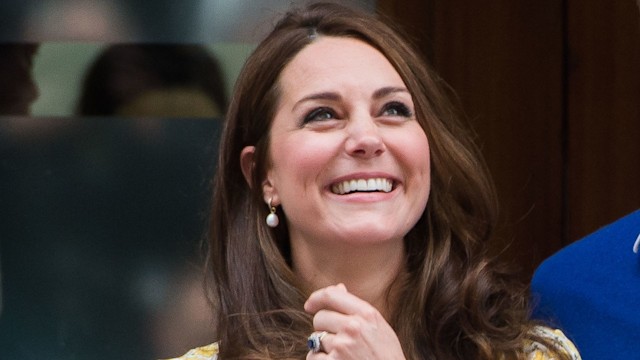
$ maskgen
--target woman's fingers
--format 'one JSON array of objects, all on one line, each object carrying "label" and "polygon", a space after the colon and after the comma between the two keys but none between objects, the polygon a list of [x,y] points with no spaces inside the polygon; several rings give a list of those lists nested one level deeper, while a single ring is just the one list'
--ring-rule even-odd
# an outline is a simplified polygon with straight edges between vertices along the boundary
[{"label": "woman's fingers", "polygon": [[322,329],[331,333],[336,333],[341,330],[341,325],[349,320],[349,316],[332,310],[320,310],[313,316],[313,325],[314,329]]},{"label": "woman's fingers", "polygon": [[374,330],[380,326],[388,326],[386,321],[378,310],[367,302],[348,292],[342,283],[338,285],[326,287],[315,292],[310,296],[305,304],[305,310],[314,315],[314,328],[326,330],[334,333],[345,332],[356,337],[362,331],[365,326],[371,330]]},{"label": "woman's fingers", "polygon": [[355,314],[371,306],[370,304],[348,292],[346,288],[343,284],[337,284],[339,285],[329,286],[313,292],[307,300],[304,306],[305,310],[309,313],[314,314],[322,309],[332,310],[344,314]]},{"label": "woman's fingers", "polygon": [[322,348],[320,352],[311,352],[307,355],[307,359],[319,360],[330,359],[403,359],[403,353],[396,334],[377,309],[367,302],[348,292],[343,284],[322,288],[310,295],[305,305],[305,310],[314,315],[313,322],[314,330],[329,332],[321,340]]}]

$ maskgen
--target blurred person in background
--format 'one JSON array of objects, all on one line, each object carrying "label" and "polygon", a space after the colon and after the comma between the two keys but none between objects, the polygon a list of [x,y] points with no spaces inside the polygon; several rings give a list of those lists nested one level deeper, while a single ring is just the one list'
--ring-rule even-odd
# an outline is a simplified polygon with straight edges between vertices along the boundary
[{"label": "blurred person in background", "polygon": [[13,115],[22,116],[29,115],[31,104],[37,99],[39,92],[32,75],[33,60],[38,48],[39,44],[19,43],[0,43],[0,115]]},{"label": "blurred person in background", "polygon": [[200,45],[174,44],[118,44],[110,46],[101,53],[87,71],[76,112],[79,115],[89,116],[96,115],[105,116],[150,117],[203,117],[218,118],[225,112],[227,103],[224,76],[216,58]]}]

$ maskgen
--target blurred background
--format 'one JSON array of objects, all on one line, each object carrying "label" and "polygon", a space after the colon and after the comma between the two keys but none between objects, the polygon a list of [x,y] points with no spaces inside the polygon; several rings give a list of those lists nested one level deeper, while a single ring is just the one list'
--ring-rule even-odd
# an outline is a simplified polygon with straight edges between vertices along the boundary
[{"label": "blurred background", "polygon": [[[202,243],[209,209],[210,179],[214,171],[219,136],[228,97],[245,58],[273,23],[295,1],[287,0],[121,0],[3,0],[0,4],[0,349],[1,359],[155,359],[180,355],[190,348],[212,342],[211,317],[202,288]],[[492,250],[518,269],[523,281],[528,281],[536,265],[553,252],[640,206],[640,70],[640,16],[635,1],[561,0],[469,2],[458,0],[354,0],[345,2],[387,15],[410,35],[417,47],[455,92],[455,99],[472,127],[496,181],[501,203],[500,225]]]},{"label": "blurred background", "polygon": [[[180,1],[8,0],[0,3],[0,215],[0,359],[153,359],[179,356],[191,348],[213,342],[212,317],[202,286],[203,239],[210,205],[210,182],[215,166],[219,135],[229,94],[246,56],[291,1]],[[373,11],[374,2],[359,1],[356,5]]]}]

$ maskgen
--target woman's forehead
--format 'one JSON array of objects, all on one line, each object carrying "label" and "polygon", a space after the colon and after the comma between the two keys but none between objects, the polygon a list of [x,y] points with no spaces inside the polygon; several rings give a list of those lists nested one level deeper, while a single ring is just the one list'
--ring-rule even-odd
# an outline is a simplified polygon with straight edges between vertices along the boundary
[{"label": "woman's forehead", "polygon": [[283,92],[294,89],[298,91],[316,91],[323,88],[329,89],[342,85],[357,85],[377,87],[388,86],[405,87],[401,77],[383,54],[369,44],[357,39],[342,37],[326,37],[319,38],[300,51],[284,69],[280,77]]}]

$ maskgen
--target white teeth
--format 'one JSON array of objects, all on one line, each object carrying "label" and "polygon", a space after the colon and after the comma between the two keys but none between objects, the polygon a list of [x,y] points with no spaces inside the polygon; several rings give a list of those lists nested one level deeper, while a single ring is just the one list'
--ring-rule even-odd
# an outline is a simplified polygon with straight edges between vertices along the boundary
[{"label": "white teeth", "polygon": [[331,189],[333,193],[340,194],[346,194],[357,191],[361,191],[370,192],[375,191],[390,192],[392,189],[392,182],[390,179],[380,178],[373,178],[371,179],[357,179],[344,181],[333,185]]},{"label": "white teeth", "polygon": [[357,180],[351,180],[352,181],[348,182],[349,184],[349,190],[350,192],[358,190],[357,189]]},{"label": "white teeth", "polygon": [[366,191],[368,190],[367,181],[361,179],[357,181],[357,190],[360,191]]}]

